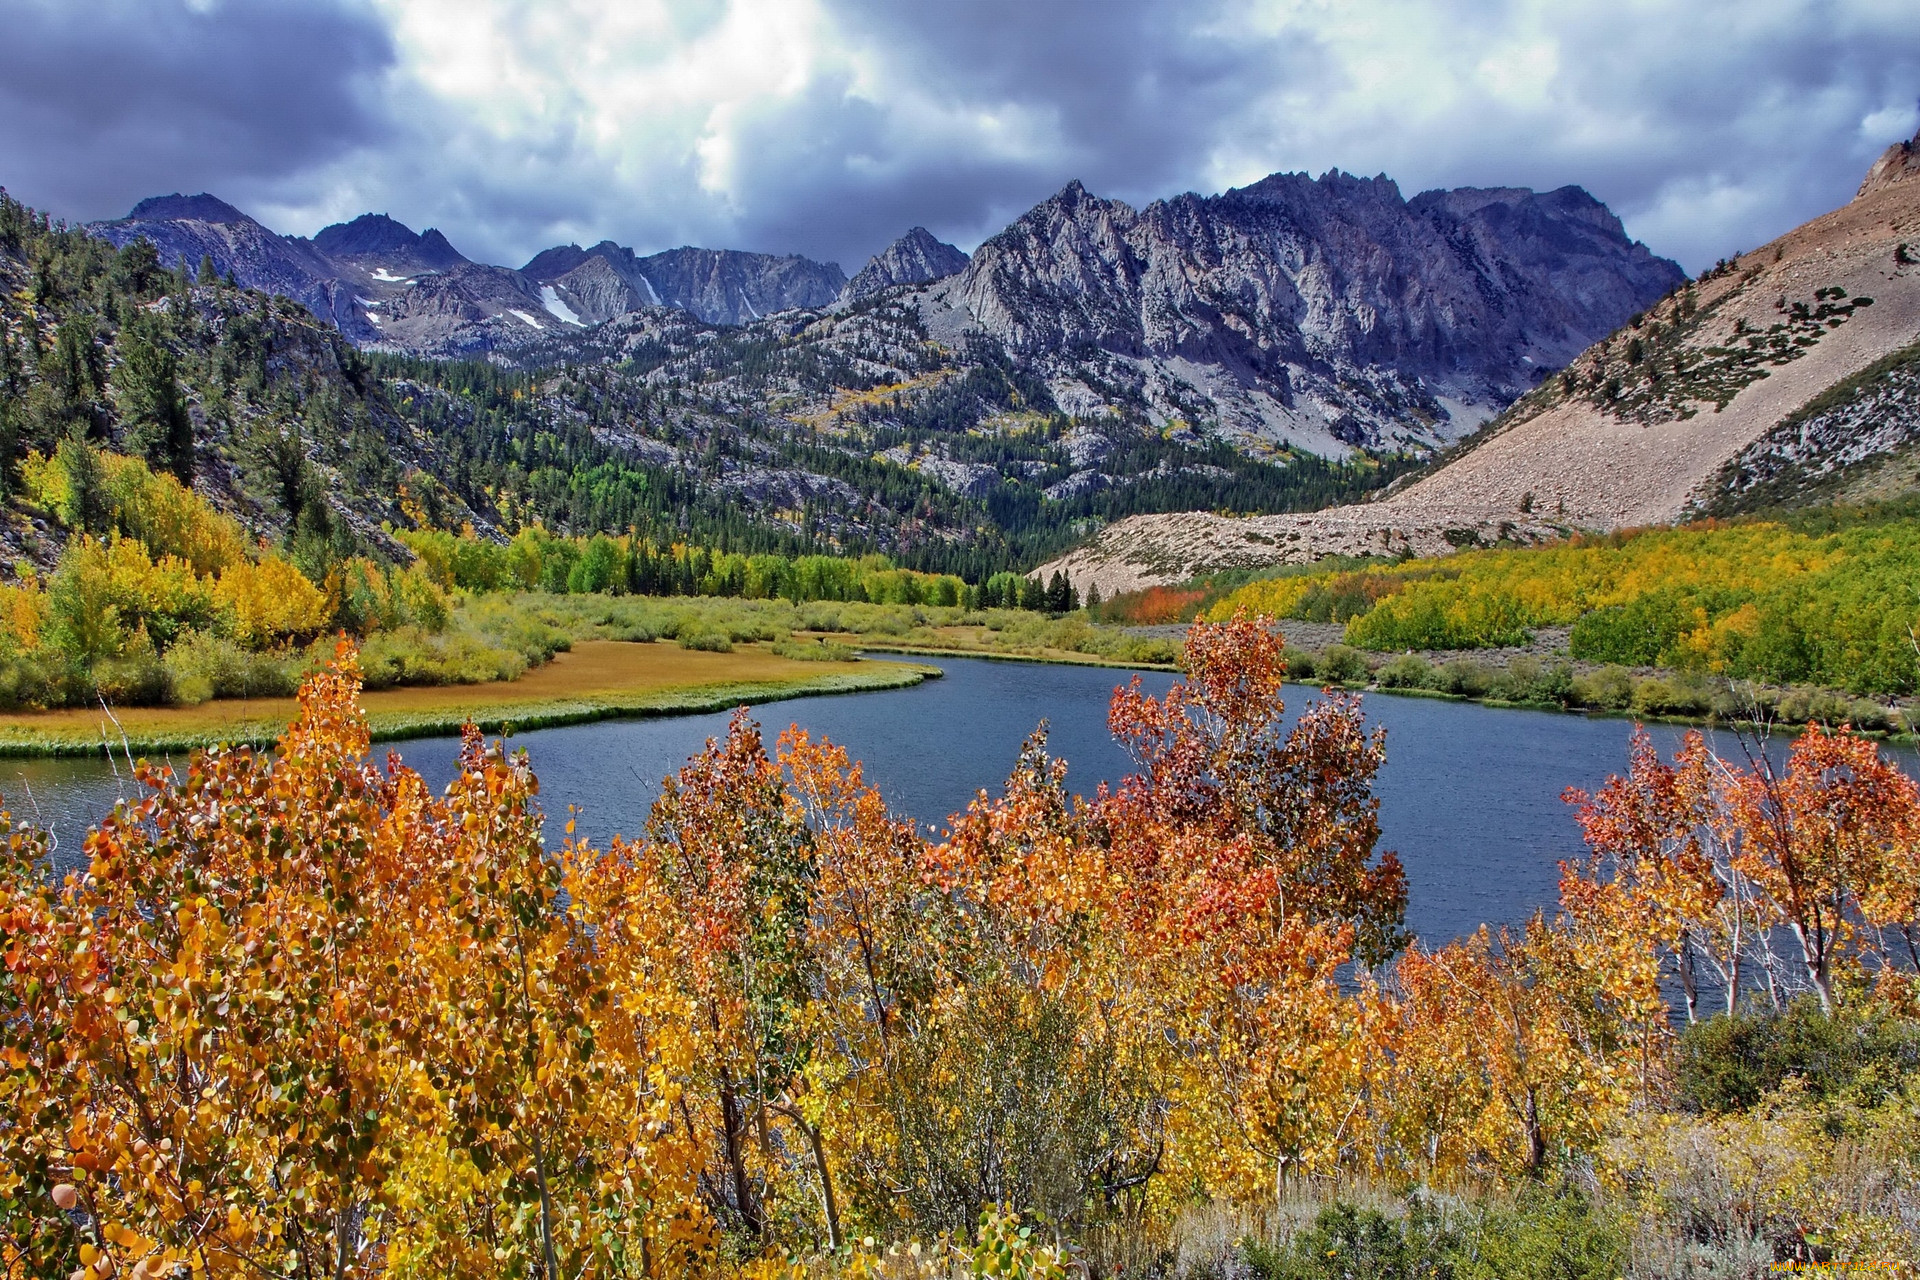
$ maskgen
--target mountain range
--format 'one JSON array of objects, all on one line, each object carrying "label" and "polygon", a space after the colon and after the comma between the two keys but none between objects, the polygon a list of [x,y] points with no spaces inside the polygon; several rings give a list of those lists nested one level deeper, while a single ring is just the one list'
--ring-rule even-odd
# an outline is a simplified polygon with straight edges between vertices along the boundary
[{"label": "mountain range", "polygon": [[545,249],[518,269],[470,262],[434,229],[419,234],[383,215],[368,214],[305,239],[278,235],[212,195],[156,197],[92,231],[116,244],[151,239],[165,263],[211,261],[244,285],[294,298],[360,346],[439,358],[483,355],[523,364],[537,352],[562,360],[570,337],[587,349],[606,344],[593,327],[667,308],[711,326],[791,328],[806,343],[806,321],[856,310],[887,294],[911,308],[928,339],[956,352],[985,337],[1044,380],[1058,409],[1071,417],[1136,419],[1160,430],[1212,432],[1269,458],[1298,450],[1336,459],[1360,450],[1430,449],[1468,433],[1594,340],[1682,283],[1685,273],[1628,238],[1615,215],[1582,190],[1457,189],[1404,198],[1390,178],[1356,178],[1336,170],[1319,177],[1283,173],[1216,197],[1186,194],[1137,210],[1072,183],[967,255],[916,226],[847,280],[838,266],[801,257],[685,247],[643,256],[610,241]]},{"label": "mountain range", "polygon": [[[12,404],[20,448],[48,449],[78,420],[109,448],[148,447],[114,390],[133,343],[165,342],[178,366],[181,404],[191,423],[194,486],[261,536],[282,540],[311,525],[338,543],[400,555],[382,529],[422,522],[506,535],[532,521],[567,532],[637,529],[658,540],[789,551],[887,552],[905,565],[968,576],[1032,566],[1133,515],[1197,511],[1310,512],[1373,492],[1542,387],[1568,359],[1683,289],[1685,273],[1628,238],[1616,216],[1582,190],[1460,189],[1404,196],[1389,178],[1284,173],[1218,196],[1180,195],[1137,208],[1070,183],[967,254],[916,226],[846,279],[838,266],[797,256],[687,247],[646,254],[611,242],[549,247],[516,268],[471,261],[441,233],[371,213],[303,237],[282,236],[212,195],[153,197],[123,218],[69,233],[13,205],[14,245],[0,245]],[[5,534],[20,563],[52,564],[60,532],[23,507]],[[42,348],[55,327],[92,350]],[[133,299],[156,318],[127,327]]]},{"label": "mountain range", "polygon": [[381,213],[326,227],[310,240],[278,234],[212,194],[143,199],[125,219],[93,224],[90,230],[119,247],[142,237],[154,243],[164,263],[197,266],[205,257],[244,286],[293,298],[359,345],[442,355],[465,355],[522,343],[557,325],[581,327],[648,306],[680,308],[709,323],[739,325],[775,311],[832,303],[848,283],[839,266],[798,257],[684,247],[643,257],[607,240],[585,250],[574,244],[544,250],[520,269],[471,262],[434,229],[419,233]]}]

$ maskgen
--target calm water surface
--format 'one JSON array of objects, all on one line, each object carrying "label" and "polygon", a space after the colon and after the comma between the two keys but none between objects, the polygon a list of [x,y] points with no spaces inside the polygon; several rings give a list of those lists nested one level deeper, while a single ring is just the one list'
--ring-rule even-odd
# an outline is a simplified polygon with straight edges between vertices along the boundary
[{"label": "calm water surface", "polygon": [[[1624,721],[1373,694],[1363,701],[1368,718],[1387,728],[1387,763],[1378,781],[1384,847],[1399,851],[1410,881],[1409,925],[1436,944],[1470,931],[1482,922],[1515,923],[1556,900],[1558,861],[1581,850],[1571,810],[1559,797],[1567,786],[1591,788],[1625,767],[1630,725]],[[1021,741],[1043,718],[1050,723],[1050,750],[1070,763],[1069,786],[1083,794],[1126,773],[1129,761],[1106,734],[1107,699],[1129,673],[1108,669],[938,658],[946,676],[902,691],[805,698],[768,704],[755,710],[770,740],[792,722],[845,746],[898,812],[938,826],[982,788],[997,790],[1016,760]],[[518,734],[513,742],[528,749],[542,785],[542,800],[556,824],[576,805],[580,833],[596,841],[641,829],[661,779],[725,728],[727,716],[717,715],[603,722]],[[72,866],[85,831],[122,792],[121,780],[99,760],[0,761],[0,795],[14,812],[52,827],[60,842],[56,863]],[[458,740],[434,737],[392,745],[436,787],[451,778]],[[1683,730],[1657,725],[1651,730],[1662,751],[1672,751]],[[1317,695],[1302,686],[1286,687],[1290,716]],[[1154,693],[1164,692],[1173,676],[1146,672],[1142,681]],[[1914,751],[1902,750],[1901,767],[1920,772]]]}]

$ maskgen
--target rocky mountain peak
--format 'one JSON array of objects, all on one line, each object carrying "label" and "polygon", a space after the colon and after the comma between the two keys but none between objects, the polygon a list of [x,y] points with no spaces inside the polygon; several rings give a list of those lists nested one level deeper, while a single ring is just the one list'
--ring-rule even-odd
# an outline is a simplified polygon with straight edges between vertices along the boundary
[{"label": "rocky mountain peak", "polygon": [[188,196],[177,193],[143,199],[129,213],[126,221],[197,221],[215,224],[252,222],[246,214],[220,199],[204,192],[196,195]]},{"label": "rocky mountain peak", "polygon": [[1920,173],[1920,132],[1913,139],[1896,143],[1887,148],[1870,168],[1856,194],[1856,199],[1908,180]]},{"label": "rocky mountain peak", "polygon": [[847,285],[841,296],[844,301],[857,300],[896,286],[924,283],[958,273],[967,266],[970,257],[958,248],[939,240],[923,227],[916,226],[873,257]]},{"label": "rocky mountain peak", "polygon": [[1022,357],[1057,371],[1055,394],[1075,403],[1100,395],[1092,382],[1083,393],[1063,384],[1087,359],[1107,360],[1117,377],[1122,363],[1140,372],[1143,395],[1170,419],[1218,418],[1232,433],[1329,453],[1352,445],[1433,444],[1462,434],[1613,328],[1685,281],[1684,271],[1630,240],[1609,210],[1577,187],[1540,194],[1517,187],[1428,192],[1408,203],[1393,180],[1331,170],[1317,178],[1281,172],[1219,196],[1182,195],[1135,210],[1072,183],[985,242],[943,298]]},{"label": "rocky mountain peak", "polygon": [[412,269],[444,270],[468,261],[435,229],[416,234],[410,228],[385,214],[364,214],[347,223],[330,225],[315,235],[312,242],[315,248],[329,258],[342,259],[378,258],[402,260]]}]

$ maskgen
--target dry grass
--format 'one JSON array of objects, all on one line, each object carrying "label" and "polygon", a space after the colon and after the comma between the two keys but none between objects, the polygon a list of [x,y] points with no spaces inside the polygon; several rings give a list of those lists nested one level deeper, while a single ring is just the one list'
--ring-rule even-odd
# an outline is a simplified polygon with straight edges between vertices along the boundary
[{"label": "dry grass", "polygon": [[[522,729],[630,714],[686,713],[804,694],[904,687],[935,673],[929,668],[895,662],[848,663],[823,672],[823,664],[781,658],[758,644],[720,653],[684,649],[676,645],[587,640],[511,682],[476,685],[412,686],[364,693],[362,700],[376,739],[454,731],[469,718],[490,731],[509,722]],[[298,712],[294,698],[219,700],[189,707],[131,707],[115,709],[111,719],[100,707],[0,715],[0,755],[90,754],[125,737],[134,752],[183,749],[215,742],[272,742]]]}]

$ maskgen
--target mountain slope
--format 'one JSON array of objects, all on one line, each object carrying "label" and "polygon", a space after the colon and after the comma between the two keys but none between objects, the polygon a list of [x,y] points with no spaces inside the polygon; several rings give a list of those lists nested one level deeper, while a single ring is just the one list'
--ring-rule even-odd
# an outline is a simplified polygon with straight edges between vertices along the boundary
[{"label": "mountain slope", "polygon": [[[1175,580],[1216,565],[1300,561],[1360,543],[1390,549],[1545,536],[1555,528],[1607,529],[1673,521],[1725,502],[1741,471],[1778,484],[1784,461],[1801,468],[1853,467],[1908,445],[1911,402],[1900,389],[1906,363],[1888,359],[1920,338],[1920,171],[1910,143],[1897,145],[1878,161],[1855,200],[1710,273],[1591,347],[1431,473],[1377,503],[1283,520],[1231,522],[1195,517],[1117,526],[1044,571],[1066,570],[1082,588],[1096,581],[1107,591]],[[1815,422],[1793,447],[1769,434],[1824,394],[1887,361],[1863,389],[1864,408]]]}]

